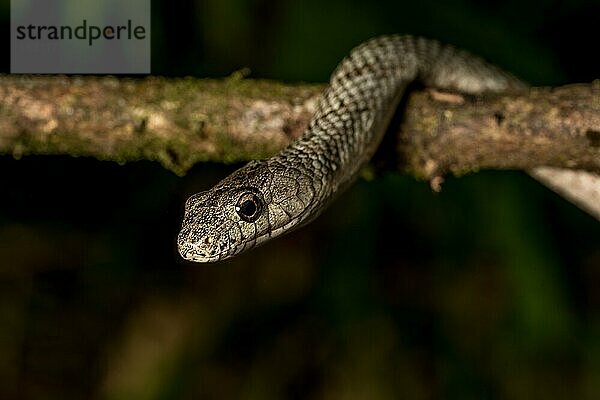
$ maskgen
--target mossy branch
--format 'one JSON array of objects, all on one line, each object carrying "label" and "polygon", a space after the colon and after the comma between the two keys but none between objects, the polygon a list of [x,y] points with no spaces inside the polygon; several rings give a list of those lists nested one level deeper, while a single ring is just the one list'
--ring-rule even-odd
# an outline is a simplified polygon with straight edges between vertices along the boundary
[{"label": "mossy branch", "polygon": [[[300,135],[314,111],[323,85],[289,85],[268,81],[247,80],[236,77],[219,80],[150,77],[142,79],[104,77],[19,76],[0,76],[0,153],[18,157],[31,154],[66,154],[76,156],[89,156],[121,163],[138,160],[155,160],[176,173],[182,174],[199,161],[229,162],[267,157]],[[398,131],[396,153],[399,168],[422,178],[430,179],[448,172],[463,173],[484,168],[530,169],[541,165],[579,169],[600,173],[600,80],[589,84],[571,85],[558,88],[535,88],[524,94],[489,95],[477,97],[432,90],[417,91],[409,95]]]}]

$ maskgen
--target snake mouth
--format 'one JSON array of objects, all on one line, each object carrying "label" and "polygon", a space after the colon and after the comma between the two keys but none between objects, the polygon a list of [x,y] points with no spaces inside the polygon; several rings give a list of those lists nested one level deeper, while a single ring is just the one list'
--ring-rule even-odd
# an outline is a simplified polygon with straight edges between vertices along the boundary
[{"label": "snake mouth", "polygon": [[186,246],[182,249],[180,246],[179,251],[182,258],[189,261],[200,263],[210,263],[218,261],[222,259],[222,256],[219,254],[210,256],[204,252],[203,252],[191,247]]},{"label": "snake mouth", "polygon": [[200,249],[198,245],[191,243],[183,243],[178,245],[178,250],[182,258],[189,261],[200,263],[210,263],[222,260],[223,258],[223,254],[214,254],[210,255],[206,252]]}]

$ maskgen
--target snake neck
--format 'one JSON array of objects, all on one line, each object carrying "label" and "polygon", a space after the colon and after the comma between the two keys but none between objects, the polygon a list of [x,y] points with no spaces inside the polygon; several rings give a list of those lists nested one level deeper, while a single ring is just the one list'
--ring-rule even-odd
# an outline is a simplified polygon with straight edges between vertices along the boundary
[{"label": "snake neck", "polygon": [[379,145],[402,96],[408,84],[417,80],[428,86],[474,93],[489,91],[504,91],[523,88],[523,84],[515,78],[478,58],[451,46],[427,39],[396,35],[376,38],[364,43],[356,48],[341,62],[332,75],[330,83],[319,102],[316,113],[302,136],[274,158],[275,162],[291,167],[302,174],[312,176],[311,189],[315,194],[315,201],[325,204],[355,179],[361,169],[370,159]]}]

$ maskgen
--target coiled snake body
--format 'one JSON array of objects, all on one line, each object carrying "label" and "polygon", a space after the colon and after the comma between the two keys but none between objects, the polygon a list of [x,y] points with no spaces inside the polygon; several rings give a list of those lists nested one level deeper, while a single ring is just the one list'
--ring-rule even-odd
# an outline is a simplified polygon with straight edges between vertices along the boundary
[{"label": "coiled snake body", "polygon": [[184,259],[199,262],[214,262],[233,256],[298,227],[314,219],[334,197],[355,179],[359,171],[374,153],[408,84],[417,80],[428,86],[472,93],[524,90],[525,85],[510,75],[468,53],[432,40],[398,35],[375,38],[358,46],[342,61],[333,73],[328,87],[321,98],[315,114],[304,134],[280,153],[266,160],[250,162],[223,180],[210,190],[193,195],[186,203],[183,225],[178,237],[178,249]]}]

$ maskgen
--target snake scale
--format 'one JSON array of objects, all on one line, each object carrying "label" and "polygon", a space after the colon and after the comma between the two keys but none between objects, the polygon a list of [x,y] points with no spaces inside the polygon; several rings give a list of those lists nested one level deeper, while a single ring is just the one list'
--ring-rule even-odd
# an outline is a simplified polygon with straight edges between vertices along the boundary
[{"label": "snake scale", "polygon": [[210,190],[193,195],[187,200],[182,227],[177,240],[179,252],[184,259],[197,262],[214,262],[231,257],[310,222],[322,212],[330,201],[353,181],[363,166],[368,162],[378,146],[408,84],[416,80],[428,87],[456,90],[472,94],[524,90],[526,86],[511,75],[467,52],[433,40],[410,36],[393,35],[374,38],[358,46],[340,63],[331,76],[330,84],[320,99],[315,114],[302,136],[278,154],[266,160],[252,161],[227,177]]}]

